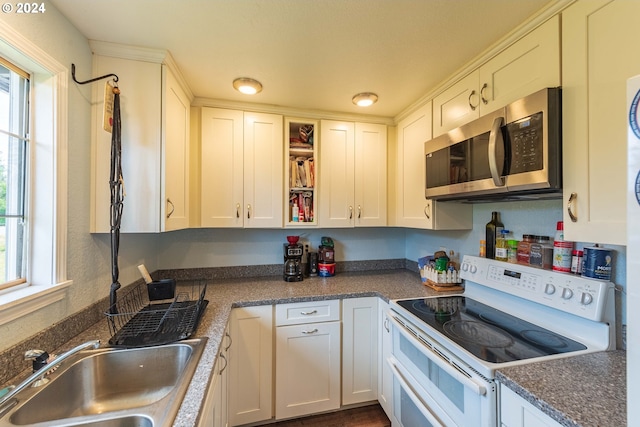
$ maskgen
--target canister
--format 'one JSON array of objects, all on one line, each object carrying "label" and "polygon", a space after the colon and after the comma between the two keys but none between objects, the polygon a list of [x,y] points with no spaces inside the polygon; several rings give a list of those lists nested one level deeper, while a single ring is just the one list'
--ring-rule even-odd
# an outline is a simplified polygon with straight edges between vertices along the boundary
[{"label": "canister", "polygon": [[323,277],[331,277],[335,275],[335,268],[336,264],[334,263],[319,263],[318,266],[318,276]]},{"label": "canister", "polygon": [[582,276],[606,281],[610,281],[612,269],[612,252],[611,250],[599,247],[585,247],[583,251],[583,257]]}]

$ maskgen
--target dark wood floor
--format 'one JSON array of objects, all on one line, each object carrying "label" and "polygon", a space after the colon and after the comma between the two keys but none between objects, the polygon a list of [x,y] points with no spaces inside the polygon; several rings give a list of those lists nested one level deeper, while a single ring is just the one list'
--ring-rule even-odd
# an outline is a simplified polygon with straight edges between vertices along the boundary
[{"label": "dark wood floor", "polygon": [[380,406],[376,404],[368,406],[312,416],[268,424],[264,424],[264,426],[275,427],[390,427],[391,424],[388,418]]}]

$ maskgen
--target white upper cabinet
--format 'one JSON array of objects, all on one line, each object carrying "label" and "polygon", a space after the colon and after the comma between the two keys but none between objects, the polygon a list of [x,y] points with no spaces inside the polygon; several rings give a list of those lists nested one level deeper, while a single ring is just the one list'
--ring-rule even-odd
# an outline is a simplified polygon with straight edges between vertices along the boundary
[{"label": "white upper cabinet", "polygon": [[428,103],[400,122],[397,127],[396,172],[395,225],[406,227],[428,229],[472,229],[472,206],[450,202],[436,202],[425,198],[425,186],[426,164],[424,153],[424,143],[431,139],[431,103]]},{"label": "white upper cabinet", "polygon": [[201,227],[282,228],[283,190],[283,147],[282,115],[255,113],[204,107],[201,113],[200,215]]},{"label": "white upper cabinet", "polygon": [[[122,131],[122,165],[125,194],[121,228],[121,232],[157,232],[189,227],[189,151],[190,95],[187,88],[178,77],[170,55],[165,51],[148,50],[92,41],[91,46],[94,52],[93,74],[100,75],[115,73],[119,78]],[[92,161],[91,232],[106,233],[110,231],[110,188],[109,183],[112,133],[103,130],[104,84],[94,84],[92,99]]]},{"label": "white upper cabinet", "polygon": [[640,55],[632,53],[631,40],[638,40],[637,27],[637,18],[640,14],[640,1],[627,1],[592,0],[576,2],[563,13],[563,192],[568,208],[564,210],[564,227],[566,240],[612,244],[626,245],[626,173],[627,145],[626,82],[629,77],[640,73]]},{"label": "white upper cabinet", "polygon": [[433,101],[433,137],[437,136],[521,98],[546,87],[556,87],[560,85],[560,17],[555,16],[504,50],[477,69],[460,80],[435,97]]},{"label": "white upper cabinet", "polygon": [[385,125],[322,120],[321,125],[321,134],[320,146],[319,225],[324,228],[366,226],[385,226],[387,222],[387,129]]}]

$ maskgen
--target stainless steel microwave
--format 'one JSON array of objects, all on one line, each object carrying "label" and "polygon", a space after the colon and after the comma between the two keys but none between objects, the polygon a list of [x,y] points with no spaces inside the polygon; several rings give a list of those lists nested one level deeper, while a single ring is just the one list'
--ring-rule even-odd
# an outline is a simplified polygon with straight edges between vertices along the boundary
[{"label": "stainless steel microwave", "polygon": [[426,169],[426,198],[437,200],[467,200],[471,201],[550,198],[561,197],[562,186],[561,125],[561,92],[559,88],[547,88],[510,104],[505,107],[437,137],[425,143]]}]

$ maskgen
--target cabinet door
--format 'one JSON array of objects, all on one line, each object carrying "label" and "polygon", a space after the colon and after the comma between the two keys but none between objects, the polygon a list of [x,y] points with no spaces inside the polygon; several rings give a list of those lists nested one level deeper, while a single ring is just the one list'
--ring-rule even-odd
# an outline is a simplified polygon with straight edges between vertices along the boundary
[{"label": "cabinet door", "polygon": [[223,416],[223,407],[222,405],[223,393],[226,393],[221,372],[226,366],[226,361],[225,356],[221,353],[216,361],[213,368],[211,381],[208,387],[203,405],[198,415],[197,427],[225,427]]},{"label": "cabinet door", "polygon": [[319,210],[320,218],[319,225],[324,228],[345,227],[353,227],[355,214],[354,207],[354,123],[349,122],[321,121],[320,163]]},{"label": "cabinet door", "polygon": [[354,199],[355,209],[355,226],[387,226],[387,125],[375,124],[355,123],[355,173],[354,177],[355,183]]},{"label": "cabinet door", "polygon": [[626,80],[640,71],[640,55],[632,54],[629,49],[630,40],[637,40],[637,18],[640,14],[640,1],[619,1],[579,1],[563,11],[563,56],[562,60],[563,78],[563,185],[565,201],[570,204],[571,214],[564,208],[565,239],[569,240],[626,245],[626,168],[619,166],[627,164]]},{"label": "cabinet door", "polygon": [[433,137],[438,136],[448,131],[479,117],[480,111],[479,106],[480,102],[479,89],[479,72],[476,70],[444,91],[433,99]]},{"label": "cabinet door", "polygon": [[430,218],[426,216],[427,201],[425,197],[425,189],[426,163],[424,153],[424,143],[431,139],[431,118],[432,114],[431,103],[428,103],[400,122],[397,127],[397,149],[396,188],[396,222],[398,226],[418,228],[431,228]]},{"label": "cabinet door", "polygon": [[510,389],[500,384],[500,421],[502,426],[507,427],[560,427],[560,424],[525,400]]},{"label": "cabinet door", "polygon": [[[161,64],[98,55],[94,55],[94,74],[99,75],[115,72],[119,77],[122,129],[122,164],[124,184],[126,190],[121,227],[121,232],[160,232],[161,204],[161,116],[162,87]],[[90,228],[91,232],[108,233],[110,229],[110,186],[109,188],[111,134],[103,129],[102,124],[104,101],[104,85],[95,84],[93,90],[92,184],[91,223]]]},{"label": "cabinet door", "polygon": [[244,112],[244,119],[244,223],[245,227],[252,228],[268,227],[278,228],[283,227],[283,119],[281,115]]},{"label": "cabinet door", "polygon": [[243,122],[244,116],[242,111],[229,110],[213,108],[202,108],[201,115],[201,227],[243,227],[244,209],[243,186]]},{"label": "cabinet door", "polygon": [[365,297],[343,300],[343,339],[342,358],[343,362],[342,383],[342,404],[346,405],[377,400],[378,394],[378,297]]},{"label": "cabinet door", "polygon": [[233,426],[267,420],[273,417],[272,401],[273,372],[272,368],[273,354],[272,336],[273,326],[273,306],[257,306],[236,308],[232,310],[230,324],[231,345],[229,349],[228,408],[229,425]]},{"label": "cabinet door", "polygon": [[406,227],[429,229],[472,229],[472,205],[449,202],[437,202],[425,198],[425,185],[426,165],[424,153],[424,144],[431,139],[431,105],[430,102],[400,122],[397,128],[397,151],[396,190],[396,225]]},{"label": "cabinet door", "polygon": [[560,16],[555,16],[528,34],[485,64],[480,69],[480,115],[489,113],[510,103],[544,88],[560,86]]},{"label": "cabinet door", "polygon": [[163,177],[164,199],[162,203],[163,208],[161,212],[162,217],[163,231],[189,228],[189,152],[190,116],[190,102],[174,75],[167,67],[163,65],[163,103],[164,107],[163,114],[164,129],[163,160],[164,170]]},{"label": "cabinet door", "polygon": [[381,406],[393,424],[394,417],[393,412],[393,374],[390,366],[387,360],[391,356],[392,348],[392,337],[391,328],[387,314],[389,304],[380,299],[378,300],[378,317],[377,321],[378,329],[378,400]]},{"label": "cabinet door", "polygon": [[340,408],[340,322],[313,323],[298,325],[276,327],[276,419],[280,419],[301,416],[308,414]]}]

